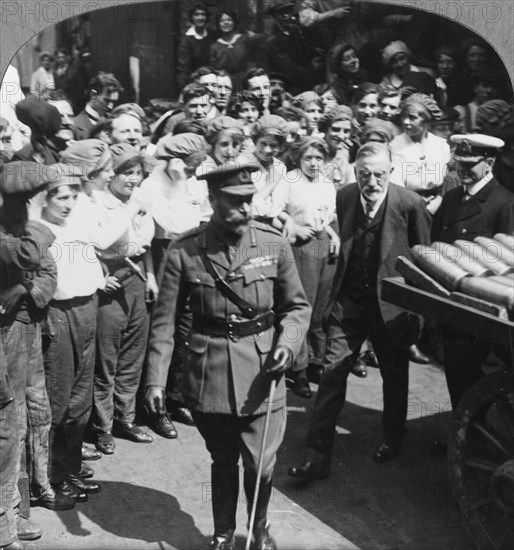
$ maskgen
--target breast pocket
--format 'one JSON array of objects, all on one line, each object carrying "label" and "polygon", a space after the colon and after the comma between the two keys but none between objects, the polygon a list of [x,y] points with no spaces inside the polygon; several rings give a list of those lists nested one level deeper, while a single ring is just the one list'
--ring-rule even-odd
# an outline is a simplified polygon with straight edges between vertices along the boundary
[{"label": "breast pocket", "polygon": [[276,278],[277,280],[277,264],[271,264],[273,265],[254,267],[246,269],[243,271],[244,289],[246,299],[256,304],[259,311],[270,310],[273,305],[273,294]]}]

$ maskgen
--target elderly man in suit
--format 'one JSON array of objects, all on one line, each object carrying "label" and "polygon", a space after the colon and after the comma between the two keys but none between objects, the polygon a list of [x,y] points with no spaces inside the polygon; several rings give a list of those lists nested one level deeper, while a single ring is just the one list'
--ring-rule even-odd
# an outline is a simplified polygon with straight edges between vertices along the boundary
[{"label": "elderly man in suit", "polygon": [[357,183],[344,186],[337,194],[337,211],[341,241],[341,249],[328,307],[325,313],[327,344],[324,360],[325,371],[322,375],[308,435],[305,460],[301,465],[290,468],[289,475],[306,480],[328,476],[337,418],[345,403],[347,379],[355,358],[367,337],[371,340],[378,360],[383,381],[384,410],[382,419],[383,437],[372,459],[380,463],[391,459],[399,452],[405,432],[408,388],[408,348],[417,336],[420,326],[420,318],[380,300],[382,278],[398,275],[395,266],[398,255],[409,256],[412,245],[429,243],[431,220],[423,202],[416,193],[389,183],[392,168],[390,148],[386,144],[369,142],[358,150],[356,160]]},{"label": "elderly man in suit", "polygon": [[238,462],[241,455],[244,469],[244,490],[250,508],[254,496],[261,440],[265,424],[271,377],[279,377],[272,411],[257,503],[253,537],[255,550],[274,550],[276,546],[268,531],[267,509],[272,489],[272,477],[277,451],[283,439],[286,421],[285,407],[286,389],[282,374],[298,353],[309,325],[311,310],[304,293],[288,241],[272,228],[251,220],[251,204],[255,190],[250,173],[259,169],[257,164],[225,164],[206,175],[213,214],[209,222],[182,235],[168,249],[159,295],[154,312],[149,347],[146,400],[150,412],[157,414],[164,410],[165,386],[173,351],[176,318],[188,299],[193,319],[183,359],[183,393],[212,458],[211,476],[214,535],[209,548],[216,550],[233,550],[235,546],[236,511],[239,492]]},{"label": "elderly man in suit", "polygon": [[[493,168],[496,154],[505,144],[500,138],[479,134],[456,134],[449,139],[457,145],[453,157],[457,164],[457,172],[461,185],[448,191],[443,200],[434,220],[433,234],[434,240],[451,243],[458,239],[473,241],[476,236],[491,237],[497,233],[514,233],[514,195],[498,182],[493,175]],[[463,332],[459,328],[444,325],[442,329],[445,371],[451,402],[454,410],[464,392],[483,376],[482,365],[491,347],[490,343]]]}]

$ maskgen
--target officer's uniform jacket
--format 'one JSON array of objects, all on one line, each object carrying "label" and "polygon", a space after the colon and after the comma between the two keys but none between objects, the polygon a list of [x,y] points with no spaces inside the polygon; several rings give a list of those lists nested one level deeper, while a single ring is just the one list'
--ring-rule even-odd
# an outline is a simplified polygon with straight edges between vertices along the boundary
[{"label": "officer's uniform jacket", "polygon": [[[226,244],[221,241],[211,223],[189,231],[169,247],[158,299],[153,317],[149,349],[147,385],[165,386],[173,351],[176,322],[188,297],[195,322],[187,340],[183,363],[183,394],[191,408],[200,412],[251,415],[265,412],[270,383],[264,373],[275,345],[286,345],[296,358],[309,325],[311,312],[300,281],[290,245],[277,231],[261,223],[252,222],[238,243],[233,259],[229,261]],[[197,324],[199,320],[216,320],[225,321],[241,317],[240,309],[217,290],[213,277],[208,273],[199,254],[202,247],[206,250],[207,255],[218,272],[239,296],[254,306],[260,315],[273,309],[276,315],[275,326],[256,334],[239,339],[226,336],[212,336],[202,333]],[[283,376],[275,393],[274,410],[284,407],[286,392]]]},{"label": "officer's uniform jacket", "polygon": [[464,190],[461,186],[451,189],[444,195],[443,200],[434,220],[432,236],[434,241],[440,241],[452,244],[457,238],[471,241],[478,236],[491,237],[497,233],[514,233],[514,195],[493,178],[481,189],[467,200],[464,200]]}]

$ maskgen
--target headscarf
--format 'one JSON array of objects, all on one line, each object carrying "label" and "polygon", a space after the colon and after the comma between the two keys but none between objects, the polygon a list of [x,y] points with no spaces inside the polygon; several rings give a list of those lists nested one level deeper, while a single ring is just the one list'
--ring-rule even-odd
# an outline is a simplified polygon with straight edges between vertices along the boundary
[{"label": "headscarf", "polygon": [[61,159],[63,163],[77,166],[84,170],[84,175],[100,170],[105,167],[111,158],[111,154],[108,145],[100,139],[93,138],[84,140],[76,141],[61,153]]},{"label": "headscarf", "polygon": [[405,100],[402,105],[402,110],[411,105],[416,107],[426,113],[430,120],[435,121],[440,121],[443,117],[443,113],[436,101],[431,97],[425,94],[421,93],[414,93]]},{"label": "headscarf", "polygon": [[319,130],[322,132],[327,132],[330,127],[334,122],[343,120],[352,121],[353,119],[353,113],[351,108],[345,105],[336,105],[331,108],[325,113],[322,116],[318,125]]},{"label": "headscarf", "polygon": [[274,136],[283,141],[285,139],[287,132],[287,123],[283,118],[277,115],[273,115],[265,115],[255,122],[255,123],[252,127],[251,136],[255,143],[255,141],[264,136]]},{"label": "headscarf", "polygon": [[410,50],[404,42],[399,40],[395,40],[388,44],[382,51],[382,58],[384,66],[388,67],[390,62],[395,55],[399,53],[405,53],[410,59],[412,55]]}]

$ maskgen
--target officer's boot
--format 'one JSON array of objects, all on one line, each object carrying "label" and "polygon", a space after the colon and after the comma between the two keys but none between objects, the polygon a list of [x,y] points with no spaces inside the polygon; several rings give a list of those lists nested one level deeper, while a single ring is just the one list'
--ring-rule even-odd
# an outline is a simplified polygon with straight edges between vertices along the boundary
[{"label": "officer's boot", "polygon": [[[255,519],[254,523],[252,537],[253,541],[252,550],[277,550],[275,542],[269,533],[269,526],[267,522],[267,511],[272,491],[272,478],[265,482],[262,478],[261,480],[256,507]],[[255,489],[255,475],[249,475],[245,473],[244,480],[244,486],[247,503],[248,516],[250,519]]]},{"label": "officer's boot", "polygon": [[236,550],[235,541],[236,514],[239,489],[239,472],[237,464],[228,466],[212,464],[211,471],[212,506],[215,530],[213,538],[209,545],[209,550]]}]

